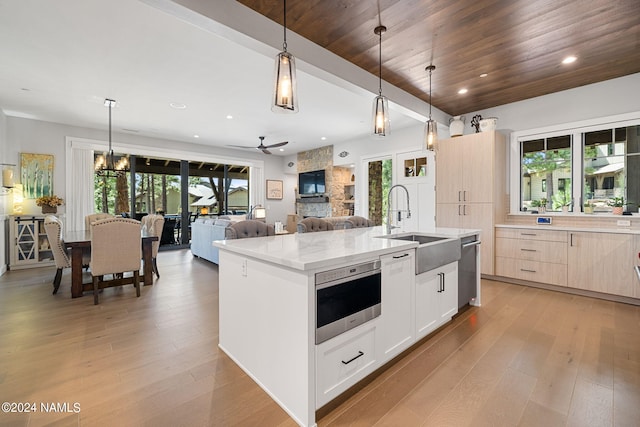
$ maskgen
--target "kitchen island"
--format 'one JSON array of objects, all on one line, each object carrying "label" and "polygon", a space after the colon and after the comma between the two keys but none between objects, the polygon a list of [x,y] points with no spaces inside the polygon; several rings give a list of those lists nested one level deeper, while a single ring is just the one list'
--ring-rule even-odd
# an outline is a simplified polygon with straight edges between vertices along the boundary
[{"label": "kitchen island", "polygon": [[[418,242],[383,238],[383,227],[366,228],[274,236],[213,242],[220,250],[219,281],[219,346],[228,355],[302,426],[315,426],[315,411],[412,345],[420,338],[449,320],[457,310],[451,311],[433,313],[436,319],[429,328],[416,333],[416,315],[422,312],[416,301],[415,251]],[[316,329],[316,274],[364,264],[369,262],[381,263],[381,314],[341,334],[317,344]],[[429,301],[434,310],[440,310],[435,298],[444,295],[444,279],[446,275],[457,281],[457,264],[452,262],[443,272],[434,273],[433,277],[442,278],[434,297],[435,306]],[[431,235],[456,238],[477,234],[479,230],[437,229],[426,231]]]}]

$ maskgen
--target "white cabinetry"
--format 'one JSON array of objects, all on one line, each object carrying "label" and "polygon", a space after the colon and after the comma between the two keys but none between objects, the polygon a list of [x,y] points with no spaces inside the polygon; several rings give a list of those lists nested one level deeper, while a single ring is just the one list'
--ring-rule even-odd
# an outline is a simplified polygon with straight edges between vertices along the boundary
[{"label": "white cabinetry", "polygon": [[349,388],[370,373],[378,366],[376,356],[376,319],[316,346],[316,408],[319,408]]},{"label": "white cabinetry", "polygon": [[448,321],[458,312],[458,263],[454,262],[416,276],[415,299],[416,339],[420,339]]},{"label": "white cabinetry", "polygon": [[568,286],[570,287],[630,297],[640,298],[640,292],[634,268],[638,260],[638,249],[633,235],[628,234],[585,232],[569,232],[568,262]]},{"label": "white cabinetry", "polygon": [[44,227],[44,216],[10,216],[10,239],[9,243],[10,253],[10,258],[9,269],[19,269],[50,266],[54,264],[53,255]]},{"label": "white cabinetry", "polygon": [[494,131],[471,134],[445,140],[439,142],[439,149],[436,155],[436,223],[437,227],[472,228],[481,229],[482,249],[481,274],[494,275],[494,225],[503,219],[507,209],[506,181],[506,136]]},{"label": "white cabinetry", "polygon": [[562,286],[567,286],[567,231],[561,231],[532,229],[496,228],[496,275]]},{"label": "white cabinetry", "polygon": [[380,322],[380,343],[381,353],[378,357],[383,360],[389,360],[411,345],[413,341],[413,299],[415,272],[415,249],[381,257],[382,283],[382,306]]}]

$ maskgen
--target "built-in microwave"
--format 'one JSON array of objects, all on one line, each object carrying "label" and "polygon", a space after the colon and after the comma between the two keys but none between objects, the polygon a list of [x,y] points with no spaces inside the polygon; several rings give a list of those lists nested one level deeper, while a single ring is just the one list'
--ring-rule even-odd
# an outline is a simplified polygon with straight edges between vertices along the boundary
[{"label": "built-in microwave", "polygon": [[380,260],[316,273],[315,278],[316,336],[315,343],[319,344],[370,320],[381,314],[381,279]]}]

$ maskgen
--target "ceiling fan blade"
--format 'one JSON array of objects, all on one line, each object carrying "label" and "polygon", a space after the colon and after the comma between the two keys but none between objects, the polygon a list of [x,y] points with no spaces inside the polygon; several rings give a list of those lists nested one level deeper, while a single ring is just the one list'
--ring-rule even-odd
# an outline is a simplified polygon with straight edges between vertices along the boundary
[{"label": "ceiling fan blade", "polygon": [[246,149],[256,149],[256,147],[245,146],[233,145],[226,145],[229,147],[241,148]]},{"label": "ceiling fan blade", "polygon": [[266,146],[266,148],[271,148],[283,146],[289,143],[287,142],[289,141],[285,141],[285,142],[278,143]]},{"label": "ceiling fan blade", "polygon": [[264,154],[272,154],[266,147],[261,149]]}]

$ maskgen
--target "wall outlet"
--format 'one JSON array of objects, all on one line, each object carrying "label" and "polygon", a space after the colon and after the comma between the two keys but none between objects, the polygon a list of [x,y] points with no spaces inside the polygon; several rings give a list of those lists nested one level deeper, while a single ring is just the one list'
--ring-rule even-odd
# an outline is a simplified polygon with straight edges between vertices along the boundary
[{"label": "wall outlet", "polygon": [[245,258],[242,262],[241,271],[242,269],[241,274],[244,277],[248,276],[247,275],[247,261]]},{"label": "wall outlet", "polygon": [[617,226],[626,227],[630,227],[631,225],[631,221],[629,220],[617,220]]}]

